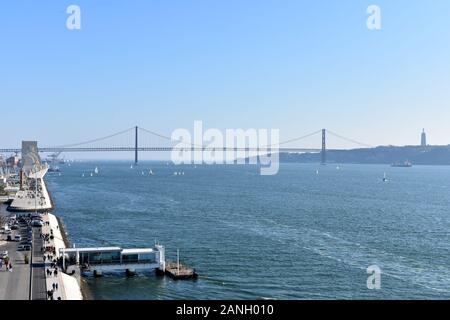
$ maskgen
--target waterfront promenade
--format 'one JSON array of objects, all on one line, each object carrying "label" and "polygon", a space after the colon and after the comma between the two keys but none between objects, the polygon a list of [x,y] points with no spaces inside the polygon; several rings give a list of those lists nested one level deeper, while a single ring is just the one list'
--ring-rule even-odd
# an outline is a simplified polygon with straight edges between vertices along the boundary
[{"label": "waterfront promenade", "polygon": [[48,213],[43,216],[44,225],[42,228],[42,233],[44,236],[45,273],[45,284],[48,292],[49,291],[53,290],[53,299],[56,300],[60,299],[63,300],[82,300],[83,298],[79,282],[80,280],[73,276],[63,273],[60,268],[56,266],[56,260],[59,255],[59,250],[66,247],[63,238],[58,221],[55,215]]},{"label": "waterfront promenade", "polygon": [[52,200],[45,184],[44,177],[48,170],[48,166],[42,166],[39,171],[32,173],[28,173],[27,177],[26,177],[22,187],[16,194],[8,209],[9,211],[26,212],[47,212],[53,208]]}]

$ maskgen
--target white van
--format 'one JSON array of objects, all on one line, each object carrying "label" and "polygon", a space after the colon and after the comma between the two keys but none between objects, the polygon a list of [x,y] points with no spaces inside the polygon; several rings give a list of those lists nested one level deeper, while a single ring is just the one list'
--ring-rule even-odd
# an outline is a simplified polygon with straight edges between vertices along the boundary
[{"label": "white van", "polygon": [[37,227],[41,227],[43,226],[43,222],[40,220],[33,220],[31,224],[32,226]]}]

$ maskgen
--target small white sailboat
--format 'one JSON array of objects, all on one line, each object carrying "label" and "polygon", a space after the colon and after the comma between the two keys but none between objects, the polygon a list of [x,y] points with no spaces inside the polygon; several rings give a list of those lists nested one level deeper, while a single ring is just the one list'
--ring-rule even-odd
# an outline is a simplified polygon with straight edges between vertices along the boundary
[{"label": "small white sailboat", "polygon": [[340,166],[338,165],[336,168],[336,170],[340,170]]},{"label": "small white sailboat", "polygon": [[178,175],[178,172],[174,172],[174,175]]},{"label": "small white sailboat", "polygon": [[150,169],[149,174],[150,175],[154,175],[153,171]]},{"label": "small white sailboat", "polygon": [[94,173],[97,174],[99,173],[98,167],[96,166],[94,170]]},{"label": "small white sailboat", "polygon": [[133,169],[133,165],[132,166],[131,164],[130,169]]},{"label": "small white sailboat", "polygon": [[82,173],[82,177],[85,177],[85,175],[86,174]]},{"label": "small white sailboat", "polygon": [[184,174],[184,170],[182,173],[183,177],[185,173]]},{"label": "small white sailboat", "polygon": [[93,173],[91,171],[90,176],[93,177]]},{"label": "small white sailboat", "polygon": [[316,170],[316,175],[320,174],[319,173],[319,170]]},{"label": "small white sailboat", "polygon": [[382,180],[384,182],[388,182],[388,180],[385,172],[384,175],[384,176]]},{"label": "small white sailboat", "polygon": [[144,176],[144,171],[141,171],[141,175]]}]

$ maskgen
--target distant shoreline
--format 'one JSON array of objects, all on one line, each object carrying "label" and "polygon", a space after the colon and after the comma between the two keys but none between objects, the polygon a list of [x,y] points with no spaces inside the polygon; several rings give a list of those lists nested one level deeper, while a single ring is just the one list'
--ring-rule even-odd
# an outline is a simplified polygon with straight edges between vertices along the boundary
[{"label": "distant shoreline", "polygon": [[[415,146],[396,147],[392,146],[383,146],[379,147],[345,150],[326,150],[326,163],[345,164],[371,164],[390,165],[394,163],[401,163],[408,161],[415,165],[437,165],[450,166],[450,146],[429,146],[425,147]],[[280,153],[279,158],[281,163],[320,163],[321,159],[321,152],[313,153]]]}]

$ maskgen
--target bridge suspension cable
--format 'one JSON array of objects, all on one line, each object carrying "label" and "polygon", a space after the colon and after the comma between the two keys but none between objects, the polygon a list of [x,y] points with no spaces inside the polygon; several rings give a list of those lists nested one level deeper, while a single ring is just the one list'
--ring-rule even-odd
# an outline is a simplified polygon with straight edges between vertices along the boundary
[{"label": "bridge suspension cable", "polygon": [[166,136],[152,131],[141,127],[138,127],[138,129],[150,134],[155,135],[153,136],[157,136],[164,139],[172,141],[171,137]]},{"label": "bridge suspension cable", "polygon": [[[300,137],[294,138],[278,143],[278,146],[284,145],[288,143],[299,141],[315,135],[321,132],[321,130],[317,130],[319,131],[316,131]],[[188,143],[178,140],[172,140],[172,138],[152,131],[144,128],[139,127],[139,129],[143,131],[148,133],[176,143],[184,143],[188,144]],[[203,148],[204,146],[191,143],[190,146],[199,148]],[[273,147],[275,145],[268,145],[264,146],[260,146],[259,148],[264,149]]]},{"label": "bridge suspension cable", "polygon": [[365,147],[372,148],[375,146],[368,144],[354,140],[355,139],[348,138],[333,132],[329,130],[326,130],[326,132],[336,137],[351,143]]},{"label": "bridge suspension cable", "polygon": [[76,147],[82,145],[88,144],[101,141],[114,137],[121,135],[135,129],[135,127],[133,127],[128,129],[127,129],[110,135],[99,138],[94,139],[82,142],[65,145],[55,146],[56,147],[51,147],[52,149],[63,148],[67,148]]},{"label": "bridge suspension cable", "polygon": [[204,146],[202,145],[198,145],[191,142],[192,143],[188,143],[180,140],[173,140],[171,137],[160,134],[144,128],[138,127],[141,130],[152,135],[168,140],[173,143],[181,143],[185,144],[191,148],[204,148]]},{"label": "bridge suspension cable", "polygon": [[283,145],[289,143],[297,141],[302,140],[309,137],[313,136],[321,132],[321,130],[319,130],[312,133],[299,137],[287,140],[279,143],[279,145]]},{"label": "bridge suspension cable", "polygon": [[[315,135],[321,132],[323,130],[319,130],[314,132],[313,132],[306,135],[284,141],[277,144],[277,147],[293,142],[299,141]],[[263,149],[272,149],[275,145],[273,144],[271,145],[261,146],[258,148]]]}]

